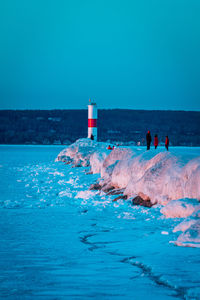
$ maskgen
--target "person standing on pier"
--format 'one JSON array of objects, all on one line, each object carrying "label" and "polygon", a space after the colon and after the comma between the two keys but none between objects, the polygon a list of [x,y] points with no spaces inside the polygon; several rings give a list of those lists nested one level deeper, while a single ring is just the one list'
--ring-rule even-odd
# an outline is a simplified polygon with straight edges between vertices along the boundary
[{"label": "person standing on pier", "polygon": [[148,131],[146,135],[147,146],[147,150],[150,150],[150,146],[152,138],[151,140],[151,138],[150,131]]},{"label": "person standing on pier", "polygon": [[158,144],[158,135],[156,134],[154,138],[154,142],[155,150],[157,148]]},{"label": "person standing on pier", "polygon": [[168,152],[169,143],[169,139],[167,135],[165,141],[165,146]]}]

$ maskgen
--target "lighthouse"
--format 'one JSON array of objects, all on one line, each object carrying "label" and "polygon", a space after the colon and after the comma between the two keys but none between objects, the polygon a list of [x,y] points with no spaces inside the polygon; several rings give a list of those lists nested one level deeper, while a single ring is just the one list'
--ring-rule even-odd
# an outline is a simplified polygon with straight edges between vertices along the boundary
[{"label": "lighthouse", "polygon": [[95,139],[93,140],[97,141],[97,107],[96,103],[91,102],[91,100],[89,100],[88,111],[88,138]]}]

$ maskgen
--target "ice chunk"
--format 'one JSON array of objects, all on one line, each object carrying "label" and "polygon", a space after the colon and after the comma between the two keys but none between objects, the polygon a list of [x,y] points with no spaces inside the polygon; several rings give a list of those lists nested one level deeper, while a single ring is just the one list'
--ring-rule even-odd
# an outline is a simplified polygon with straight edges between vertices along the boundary
[{"label": "ice chunk", "polygon": [[180,246],[191,247],[195,247],[200,248],[200,220],[198,219],[186,230],[180,235],[175,243],[176,245]]},{"label": "ice chunk", "polygon": [[198,200],[196,199],[182,199],[178,200],[175,200],[171,201],[161,209],[161,213],[165,215],[168,218],[185,218],[191,215],[196,211],[200,209],[200,204]]},{"label": "ice chunk", "polygon": [[96,192],[87,190],[85,191],[79,191],[75,197],[77,199],[78,198],[85,199],[89,199],[95,196],[96,194]]}]

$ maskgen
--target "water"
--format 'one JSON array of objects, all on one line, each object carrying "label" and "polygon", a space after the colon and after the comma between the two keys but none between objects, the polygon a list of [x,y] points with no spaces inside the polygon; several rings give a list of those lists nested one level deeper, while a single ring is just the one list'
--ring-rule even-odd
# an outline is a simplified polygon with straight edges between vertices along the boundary
[{"label": "water", "polygon": [[0,299],[109,299],[200,299],[200,249],[177,247],[171,241],[176,240],[176,234],[171,231],[180,220],[174,219],[164,219],[160,213],[160,208],[151,209],[133,206],[125,201],[112,202],[113,196],[100,195],[96,192],[88,191],[88,186],[97,179],[98,175],[86,175],[87,169],[83,168],[72,168],[68,165],[54,162],[55,157],[62,150],[63,146],[0,146],[0,174],[1,178],[0,189],[1,193],[0,200]]}]

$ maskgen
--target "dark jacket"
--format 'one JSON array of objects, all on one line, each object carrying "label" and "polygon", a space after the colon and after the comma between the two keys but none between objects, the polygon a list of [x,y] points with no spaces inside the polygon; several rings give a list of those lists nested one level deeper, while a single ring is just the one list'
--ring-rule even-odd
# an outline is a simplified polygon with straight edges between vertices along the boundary
[{"label": "dark jacket", "polygon": [[146,137],[147,144],[150,144],[152,139],[151,140],[151,136],[149,132],[148,134],[147,132]]}]

